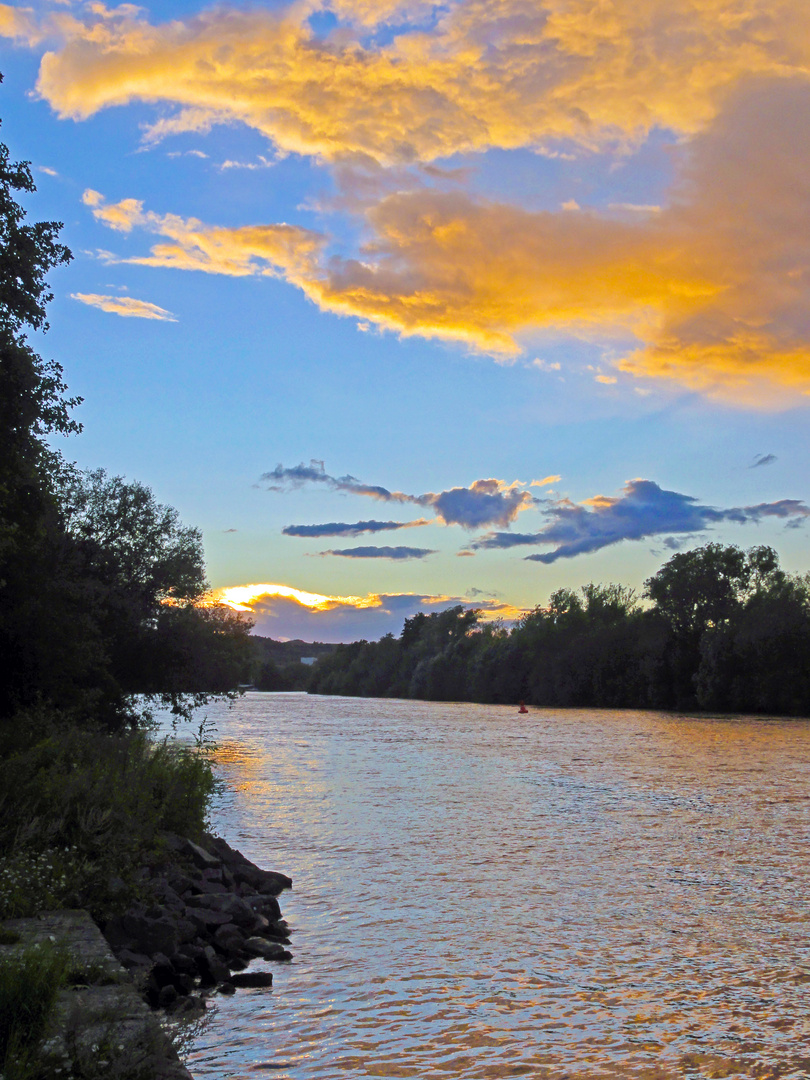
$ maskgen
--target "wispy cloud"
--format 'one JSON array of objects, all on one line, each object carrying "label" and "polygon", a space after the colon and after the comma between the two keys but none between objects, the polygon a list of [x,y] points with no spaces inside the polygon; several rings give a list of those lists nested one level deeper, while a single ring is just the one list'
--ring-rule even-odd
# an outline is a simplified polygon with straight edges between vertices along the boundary
[{"label": "wispy cloud", "polygon": [[552,551],[526,556],[528,560],[550,564],[557,560],[595,551],[624,540],[635,540],[666,534],[688,535],[703,531],[722,522],[741,524],[756,523],[767,517],[783,519],[789,524],[798,523],[810,517],[810,507],[801,501],[788,499],[742,507],[718,508],[699,504],[695,497],[663,489],[653,481],[638,479],[626,483],[619,497],[597,496],[579,504],[563,499],[550,504],[543,511],[548,523],[536,533],[526,534],[493,532],[476,540],[470,545],[473,549],[506,549],[518,546],[552,546]]},{"label": "wispy cloud", "polygon": [[425,549],[403,546],[359,546],[354,548],[334,549],[319,552],[320,556],[340,556],[349,558],[368,559],[375,559],[379,558],[396,561],[422,559],[437,552],[432,549]]},{"label": "wispy cloud", "polygon": [[95,307],[103,311],[126,317],[134,317],[155,320],[174,322],[178,321],[171,312],[151,302],[123,296],[116,297],[98,294],[72,293],[71,298],[89,306]]},{"label": "wispy cloud", "polygon": [[766,454],[759,454],[755,456],[755,460],[748,468],[754,468],[771,465],[778,460],[776,455],[772,453],[768,453]]},{"label": "wispy cloud", "polygon": [[282,535],[301,537],[353,537],[366,533],[375,533],[385,531],[391,531],[422,526],[431,524],[430,519],[421,518],[412,521],[404,522],[370,520],[351,523],[340,523],[336,522],[310,525],[295,525],[287,526],[282,529]]},{"label": "wispy cloud", "polygon": [[336,477],[326,473],[323,461],[314,459],[308,463],[286,468],[280,464],[273,470],[262,475],[261,480],[269,490],[279,492],[299,487],[307,483],[323,484],[336,491],[366,496],[382,502],[407,503],[432,508],[438,521],[445,525],[459,525],[467,529],[476,529],[494,525],[506,527],[515,520],[520,512],[535,506],[536,500],[519,480],[509,483],[495,478],[479,479],[467,487],[455,487],[437,493],[409,494],[363,483],[351,475]]}]

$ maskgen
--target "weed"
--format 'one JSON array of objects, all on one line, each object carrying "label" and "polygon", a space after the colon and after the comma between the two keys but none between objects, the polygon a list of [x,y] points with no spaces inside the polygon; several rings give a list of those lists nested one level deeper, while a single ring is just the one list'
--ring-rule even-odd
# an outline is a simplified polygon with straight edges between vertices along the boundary
[{"label": "weed", "polygon": [[60,946],[47,943],[37,943],[27,948],[18,956],[0,961],[0,1069],[5,1080],[25,1080],[36,1075],[36,1061],[39,1045],[45,1032],[60,989],[64,982],[69,963],[68,955]]}]

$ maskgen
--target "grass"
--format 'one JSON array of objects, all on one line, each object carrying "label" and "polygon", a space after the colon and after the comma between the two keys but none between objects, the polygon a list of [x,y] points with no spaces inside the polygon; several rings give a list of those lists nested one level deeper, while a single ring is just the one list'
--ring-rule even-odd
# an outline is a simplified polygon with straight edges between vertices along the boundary
[{"label": "grass", "polygon": [[215,783],[207,755],[196,748],[179,745],[171,740],[152,741],[143,730],[117,736],[62,724],[59,717],[38,717],[16,729],[29,731],[29,738],[0,748],[0,919],[30,916],[41,910],[72,906],[87,907],[96,918],[120,909],[138,897],[143,885],[139,869],[163,862],[162,829],[197,838],[206,827],[208,810]]},{"label": "grass", "polygon": [[64,984],[70,961],[66,952],[57,945],[45,943],[30,946],[17,957],[0,961],[0,1069],[4,1080],[32,1080],[40,1074],[39,1049],[60,990]]}]

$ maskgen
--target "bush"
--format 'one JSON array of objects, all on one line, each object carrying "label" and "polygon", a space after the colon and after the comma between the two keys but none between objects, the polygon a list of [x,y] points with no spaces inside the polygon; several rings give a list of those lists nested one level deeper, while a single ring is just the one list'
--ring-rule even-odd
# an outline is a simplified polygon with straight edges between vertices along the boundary
[{"label": "bush", "polygon": [[161,831],[170,831],[197,838],[206,828],[209,803],[216,784],[205,752],[167,740],[153,741],[142,731],[117,736],[68,726],[13,751],[0,760],[0,898],[0,918],[26,915],[55,906],[86,906],[97,916],[126,903],[138,893],[138,869],[163,861]]}]

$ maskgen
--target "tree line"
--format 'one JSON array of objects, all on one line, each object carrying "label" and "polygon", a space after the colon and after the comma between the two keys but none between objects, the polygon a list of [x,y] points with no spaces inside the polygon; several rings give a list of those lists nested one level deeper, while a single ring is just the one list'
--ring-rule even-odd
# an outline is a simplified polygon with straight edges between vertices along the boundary
[{"label": "tree line", "polygon": [[641,708],[810,715],[810,575],[791,575],[781,570],[776,552],[770,547],[741,548],[713,543],[674,555],[645,585],[641,598],[629,587],[612,584],[559,589],[511,628],[482,621],[481,612],[458,606],[440,613],[418,614],[406,621],[400,636],[338,646],[313,666],[308,689],[313,693],[513,704],[522,701],[538,706]]},{"label": "tree line", "polygon": [[28,223],[17,195],[36,191],[28,162],[12,162],[7,146],[0,144],[0,657],[0,720],[8,731],[12,718],[35,708],[56,709],[67,722],[100,725],[112,731],[137,722],[145,697],[185,714],[209,692],[230,691],[245,678],[251,661],[250,623],[227,608],[208,604],[201,533],[182,524],[175,509],[160,504],[145,485],[107,474],[104,470],[80,471],[51,445],[50,438],[81,431],[71,412],[81,399],[68,396],[60,364],[40,358],[26,338],[33,331],[47,331],[46,306],[52,298],[45,275],[73,257],[59,238],[61,222]]}]

